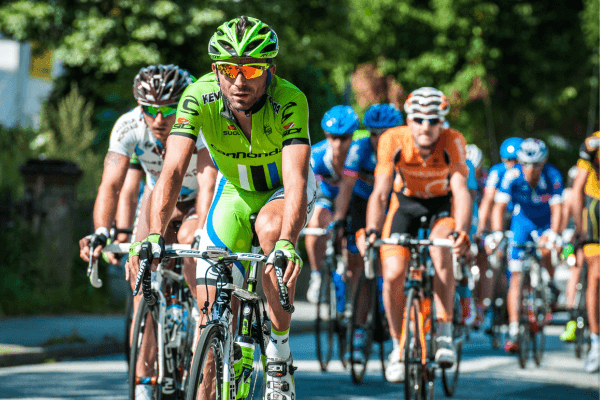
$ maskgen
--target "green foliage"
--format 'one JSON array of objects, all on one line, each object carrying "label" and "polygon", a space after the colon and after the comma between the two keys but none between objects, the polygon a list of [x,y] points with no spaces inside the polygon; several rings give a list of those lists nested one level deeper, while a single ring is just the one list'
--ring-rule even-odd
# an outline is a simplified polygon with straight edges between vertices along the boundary
[{"label": "green foliage", "polygon": [[40,132],[37,141],[42,149],[44,157],[68,160],[78,163],[85,173],[78,187],[78,194],[80,199],[94,198],[101,179],[103,155],[92,150],[96,133],[92,126],[93,105],[87,102],[79,93],[77,85],[73,85],[70,93],[58,103],[58,108],[47,103],[42,113]]}]

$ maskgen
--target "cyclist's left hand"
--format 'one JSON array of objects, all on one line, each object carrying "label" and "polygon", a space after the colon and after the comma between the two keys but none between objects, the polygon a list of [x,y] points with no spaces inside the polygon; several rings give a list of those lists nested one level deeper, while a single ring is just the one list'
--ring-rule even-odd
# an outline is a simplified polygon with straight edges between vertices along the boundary
[{"label": "cyclist's left hand", "polygon": [[296,251],[294,244],[285,239],[279,239],[276,243],[267,260],[264,273],[269,275],[274,268],[273,263],[275,255],[275,251],[280,250],[282,251],[287,259],[287,265],[284,271],[283,280],[287,285],[289,289],[294,285],[303,265],[303,261]]},{"label": "cyclist's left hand", "polygon": [[470,242],[469,237],[467,233],[463,231],[457,231],[458,235],[454,240],[453,251],[459,256],[463,256],[467,255],[470,251]]},{"label": "cyclist's left hand", "polygon": [[539,244],[548,248],[548,249],[555,248],[559,251],[562,247],[562,237],[550,229],[544,231],[539,240]]},{"label": "cyclist's left hand", "polygon": [[159,234],[150,234],[147,238],[139,242],[133,243],[130,247],[129,256],[129,260],[127,264],[128,272],[126,275],[126,279],[137,276],[140,262],[139,257],[139,253],[142,243],[150,242],[154,259],[151,268],[154,270],[158,264],[158,261],[164,256],[165,248],[165,239]]}]

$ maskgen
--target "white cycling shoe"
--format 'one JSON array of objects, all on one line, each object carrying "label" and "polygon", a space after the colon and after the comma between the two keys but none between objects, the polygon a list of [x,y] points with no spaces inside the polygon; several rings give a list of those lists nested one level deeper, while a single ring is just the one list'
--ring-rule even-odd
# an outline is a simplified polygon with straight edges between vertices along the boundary
[{"label": "white cycling shoe", "polygon": [[436,338],[437,344],[437,350],[435,356],[435,362],[442,368],[451,368],[456,361],[456,352],[453,344],[452,337],[448,336],[440,336]]},{"label": "white cycling shoe", "polygon": [[319,300],[320,291],[321,283],[321,276],[320,272],[316,271],[312,271],[311,274],[309,284],[306,295],[308,301],[312,304],[317,304]]},{"label": "white cycling shoe", "polygon": [[135,399],[138,400],[152,400],[153,398],[153,391],[154,387],[152,385],[138,384],[140,385],[136,385],[135,394]]},{"label": "white cycling shoe", "polygon": [[265,400],[295,400],[295,386],[294,373],[296,369],[293,365],[293,359],[291,354],[287,360],[279,358],[267,358],[266,367],[266,379]]},{"label": "white cycling shoe", "polygon": [[592,347],[592,348],[588,354],[588,357],[586,361],[585,367],[585,371],[588,373],[595,373],[599,372],[600,368],[599,359],[599,349],[596,345],[596,347]]},{"label": "white cycling shoe", "polygon": [[388,358],[388,364],[385,371],[385,377],[387,381],[394,383],[399,383],[404,382],[405,378],[405,367],[404,363],[401,359],[401,353],[400,349],[393,349]]}]

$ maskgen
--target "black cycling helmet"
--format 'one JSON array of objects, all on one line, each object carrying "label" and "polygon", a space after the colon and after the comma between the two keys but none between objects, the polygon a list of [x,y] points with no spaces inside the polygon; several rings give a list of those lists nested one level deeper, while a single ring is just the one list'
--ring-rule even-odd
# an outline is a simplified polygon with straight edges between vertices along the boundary
[{"label": "black cycling helmet", "polygon": [[171,64],[169,65],[152,65],[141,69],[134,79],[133,92],[135,98],[141,105],[150,106],[163,106],[167,105],[176,106],[185,89],[188,85],[194,82],[193,78],[187,70],[179,68],[178,66]]}]

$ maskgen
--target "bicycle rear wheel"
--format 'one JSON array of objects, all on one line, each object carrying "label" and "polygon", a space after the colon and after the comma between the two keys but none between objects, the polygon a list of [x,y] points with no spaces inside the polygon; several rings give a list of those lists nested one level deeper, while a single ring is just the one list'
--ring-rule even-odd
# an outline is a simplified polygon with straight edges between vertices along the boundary
[{"label": "bicycle rear wheel", "polygon": [[[375,333],[377,328],[376,324],[377,290],[377,284],[375,279],[368,280],[363,273],[359,281],[358,289],[353,301],[352,313],[350,331],[350,361],[352,382],[359,385],[363,382],[371,352]],[[364,335],[364,339],[361,347],[356,347],[355,339],[357,331],[361,330]]]},{"label": "bicycle rear wheel", "polygon": [[131,341],[131,333],[134,315],[133,314],[133,296],[131,290],[126,290],[126,299],[125,322],[125,334],[124,349],[126,357],[126,361],[129,366],[131,347],[130,345]]},{"label": "bicycle rear wheel", "polygon": [[320,364],[321,371],[325,372],[332,357],[334,336],[336,333],[337,308],[334,283],[332,281],[331,270],[328,265],[324,265],[322,271],[321,287],[319,293],[319,299],[317,305],[316,326],[315,324],[316,343],[317,357]]},{"label": "bicycle rear wheel", "polygon": [[219,400],[230,397],[228,392],[222,393],[230,390],[230,385],[236,385],[231,381],[226,388],[223,382],[223,370],[225,363],[225,356],[223,347],[224,341],[224,332],[222,327],[214,324],[205,327],[199,340],[194,357],[190,374],[190,380],[186,392],[186,400]]},{"label": "bicycle rear wheel", "polygon": [[421,312],[420,305],[420,301],[416,289],[410,289],[407,297],[404,327],[405,340],[404,345],[405,386],[405,400],[421,400],[426,398],[426,390],[425,367],[423,364],[423,350],[421,344],[421,335],[419,321]]},{"label": "bicycle rear wheel", "polygon": [[533,358],[535,362],[536,366],[540,366],[543,356],[545,348],[545,328],[547,324],[546,318],[546,314],[549,309],[548,303],[546,301],[543,290],[535,288],[532,293],[533,295],[533,308],[531,336]]},{"label": "bicycle rear wheel", "polygon": [[462,311],[459,296],[456,294],[453,309],[453,342],[456,352],[456,361],[452,367],[453,368],[442,368],[442,381],[445,394],[448,398],[453,396],[457,386],[459,375],[459,369],[462,353],[463,343],[465,339],[464,326],[461,322],[462,318]]},{"label": "bicycle rear wheel", "polygon": [[160,399],[160,389],[157,384],[159,374],[157,348],[156,344],[157,332],[158,306],[149,306],[143,299],[139,305],[136,315],[132,338],[133,338],[130,351],[128,376],[129,396],[130,400],[136,400],[136,385],[146,385],[152,388],[152,399]]}]

